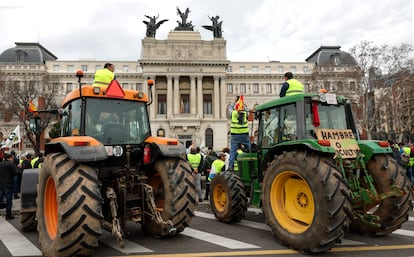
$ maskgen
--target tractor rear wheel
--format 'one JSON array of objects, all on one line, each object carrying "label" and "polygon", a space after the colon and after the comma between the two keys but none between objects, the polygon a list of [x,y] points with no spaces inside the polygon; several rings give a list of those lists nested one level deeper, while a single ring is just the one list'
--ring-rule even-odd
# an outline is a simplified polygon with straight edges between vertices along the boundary
[{"label": "tractor rear wheel", "polygon": [[234,173],[230,171],[225,171],[220,173],[214,177],[211,183],[210,200],[211,207],[213,212],[218,221],[226,223],[238,222],[245,217],[245,213],[247,209],[247,201],[246,192],[243,184],[239,176]]},{"label": "tractor rear wheel", "polygon": [[[154,175],[149,178],[149,184],[153,189],[153,193],[157,207],[164,221],[171,220],[176,231],[172,234],[165,234],[153,219],[148,215],[144,217],[142,224],[143,230],[155,237],[159,238],[171,236],[181,232],[189,225],[194,213],[196,199],[195,178],[192,173],[190,165],[184,159],[178,158],[169,158],[156,161],[154,168],[155,172]],[[145,212],[150,213],[146,209]]]},{"label": "tractor rear wheel", "polygon": [[343,237],[351,216],[351,204],[348,190],[339,170],[335,166],[330,159],[304,151],[296,151],[292,152],[286,152],[276,157],[268,167],[264,176],[262,197],[263,207],[266,222],[271,228],[273,234],[280,243],[296,250],[306,253],[313,253],[322,252],[330,249]]},{"label": "tractor rear wheel", "polygon": [[[395,187],[409,190],[408,193],[398,197],[389,197],[380,201],[364,206],[364,209],[361,209],[362,215],[367,214],[375,215],[379,217],[379,220],[374,221],[381,226],[371,226],[361,221],[359,216],[352,222],[350,227],[352,231],[369,236],[379,236],[386,235],[400,228],[403,223],[408,220],[409,214],[412,209],[411,196],[411,183],[405,173],[404,168],[399,165],[394,158],[387,155],[374,155],[367,164],[368,173],[372,176],[378,194],[389,192]],[[361,178],[361,186],[367,185]]]},{"label": "tractor rear wheel", "polygon": [[36,212],[26,212],[24,213],[20,213],[20,227],[23,232],[26,232],[35,231],[37,226],[36,216]]},{"label": "tractor rear wheel", "polygon": [[90,167],[79,163],[69,158],[68,154],[62,153],[55,153],[47,155],[42,165],[42,169],[39,175],[39,181],[37,191],[37,214],[40,247],[44,256],[51,257],[88,256],[93,254],[93,249],[98,247],[98,238],[101,234],[102,207],[103,199],[101,198],[96,171]]}]

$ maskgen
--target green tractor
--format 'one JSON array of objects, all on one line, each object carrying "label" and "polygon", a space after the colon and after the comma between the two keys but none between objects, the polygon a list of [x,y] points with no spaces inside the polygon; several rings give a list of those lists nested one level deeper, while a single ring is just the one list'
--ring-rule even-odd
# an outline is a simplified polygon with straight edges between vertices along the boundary
[{"label": "green tractor", "polygon": [[370,140],[360,140],[353,118],[350,103],[346,98],[330,93],[311,94],[307,93],[284,97],[261,104],[255,108],[255,118],[258,122],[258,128],[251,128],[258,131],[255,140],[257,146],[248,152],[237,155],[238,171],[225,171],[214,177],[211,183],[211,204],[213,212],[218,220],[226,223],[237,222],[244,218],[248,206],[262,208],[266,223],[271,227],[272,233],[281,244],[305,253],[315,253],[327,251],[339,243],[348,230],[369,236],[380,236],[389,234],[399,228],[407,220],[412,208],[412,185],[405,173],[405,169],[399,165],[392,155],[392,150],[387,142]]}]

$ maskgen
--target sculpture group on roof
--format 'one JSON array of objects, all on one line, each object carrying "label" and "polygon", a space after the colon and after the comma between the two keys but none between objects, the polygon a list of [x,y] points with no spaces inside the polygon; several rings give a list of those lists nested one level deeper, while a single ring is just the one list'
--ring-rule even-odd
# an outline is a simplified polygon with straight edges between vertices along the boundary
[{"label": "sculpture group on roof", "polygon": [[[191,21],[187,21],[190,11],[188,7],[183,13],[177,6],[177,15],[179,15],[182,21],[177,21],[178,25],[173,31],[194,31],[194,27]],[[147,25],[146,37],[151,37],[155,38],[156,30],[165,22],[169,20],[167,19],[162,20],[157,23],[159,16],[150,16],[146,15],[144,16],[150,20],[145,21],[144,19],[143,23]],[[218,21],[220,17],[217,14],[216,16],[208,17],[212,22],[212,25],[203,25],[202,27],[213,32],[214,38],[222,38],[222,21]]]}]

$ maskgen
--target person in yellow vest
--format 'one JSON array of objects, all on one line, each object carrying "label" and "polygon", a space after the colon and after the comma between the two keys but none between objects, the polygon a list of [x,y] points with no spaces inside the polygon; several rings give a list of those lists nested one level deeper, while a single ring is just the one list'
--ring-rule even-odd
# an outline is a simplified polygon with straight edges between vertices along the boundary
[{"label": "person in yellow vest", "polygon": [[234,164],[236,156],[237,150],[240,144],[244,145],[246,150],[250,150],[251,145],[250,143],[249,130],[247,116],[247,112],[245,111],[244,102],[243,96],[241,94],[239,101],[235,105],[233,112],[232,110],[230,130],[231,135],[230,150],[230,155],[229,159],[228,170],[234,170]]},{"label": "person in yellow vest", "polygon": [[187,159],[190,164],[192,168],[193,173],[196,179],[196,190],[198,197],[198,201],[201,202],[203,201],[202,195],[201,184],[201,171],[203,160],[203,158],[200,152],[200,148],[198,147],[192,146],[190,149],[190,153],[187,154]]},{"label": "person in yellow vest", "polygon": [[216,175],[225,170],[225,161],[226,155],[223,153],[219,153],[218,155],[218,159],[214,160],[211,166],[210,173],[208,179],[211,182]]},{"label": "person in yellow vest", "polygon": [[43,154],[41,153],[40,152],[37,156],[30,161],[32,168],[41,168],[41,164],[43,161]]},{"label": "person in yellow vest", "polygon": [[239,146],[236,152],[236,155],[234,165],[234,171],[239,171],[239,169],[237,159],[238,155],[244,153],[244,145],[240,144],[239,145]]},{"label": "person in yellow vest", "polygon": [[102,69],[97,70],[94,75],[94,79],[93,86],[107,86],[109,85],[111,81],[115,79],[114,69],[115,69],[113,64],[109,63],[107,63],[103,66],[105,67]]},{"label": "person in yellow vest", "polygon": [[409,178],[412,184],[414,184],[413,165],[414,167],[414,154],[412,153],[412,149],[410,145],[405,145],[407,146],[402,147],[401,153],[409,157],[409,159],[408,163],[404,166],[406,170],[406,174],[408,178]]},{"label": "person in yellow vest", "polygon": [[304,85],[299,81],[295,79],[294,78],[292,72],[287,72],[284,74],[285,80],[285,81],[282,86],[279,96],[281,97],[294,95],[297,94],[304,93]]}]

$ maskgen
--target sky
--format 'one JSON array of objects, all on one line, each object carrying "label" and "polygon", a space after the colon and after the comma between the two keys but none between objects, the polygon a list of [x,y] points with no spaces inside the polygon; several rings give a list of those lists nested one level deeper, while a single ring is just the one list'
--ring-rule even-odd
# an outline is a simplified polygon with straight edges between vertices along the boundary
[{"label": "sky", "polygon": [[165,40],[178,24],[177,6],[183,12],[187,7],[191,10],[187,20],[192,22],[195,31],[200,32],[202,40],[213,40],[213,33],[201,26],[211,24],[209,17],[218,15],[223,23],[222,30],[227,46],[227,59],[234,62],[274,61],[291,62],[303,61],[321,46],[341,46],[341,50],[347,51],[352,47],[363,41],[371,41],[378,46],[385,44],[395,46],[405,43],[413,46],[414,36],[414,0],[282,0],[103,0],[16,0],[10,1],[0,0],[0,53],[7,49],[15,47],[15,42],[38,42],[61,60],[73,60],[90,59],[106,61],[137,61],[141,54],[141,41],[146,35],[145,15],[159,17],[157,21],[168,19],[156,32],[156,39]]}]

